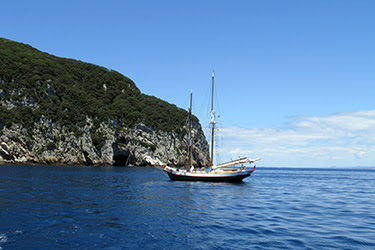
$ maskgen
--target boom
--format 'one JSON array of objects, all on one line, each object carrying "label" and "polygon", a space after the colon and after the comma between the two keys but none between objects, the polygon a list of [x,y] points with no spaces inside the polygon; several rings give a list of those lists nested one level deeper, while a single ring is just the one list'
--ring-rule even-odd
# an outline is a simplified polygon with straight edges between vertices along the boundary
[{"label": "boom", "polygon": [[235,160],[220,164],[212,167],[212,169],[217,169],[232,166],[241,164],[252,163],[260,160],[260,158],[254,159],[248,159],[247,157],[243,157],[245,158],[242,158]]}]

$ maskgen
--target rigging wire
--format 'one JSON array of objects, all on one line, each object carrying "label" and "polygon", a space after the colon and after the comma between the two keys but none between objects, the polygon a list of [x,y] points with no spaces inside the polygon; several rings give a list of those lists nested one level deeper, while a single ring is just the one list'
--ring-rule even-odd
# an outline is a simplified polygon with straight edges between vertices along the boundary
[{"label": "rigging wire", "polygon": [[[220,99],[218,93],[221,93],[220,88],[221,84],[216,84],[216,80],[215,78],[214,99],[214,105],[216,124],[215,123],[214,153],[214,162],[215,164],[235,159],[240,155],[235,155],[235,151],[236,147],[234,147],[233,143],[230,138],[225,137],[225,136],[222,132],[223,128],[224,129],[222,121]],[[205,118],[207,118],[205,122],[204,132],[207,140],[211,150],[211,142],[212,138],[211,131],[211,127],[209,121],[211,114],[211,96],[212,94],[211,85],[207,84],[207,88],[205,98],[204,97],[205,103]],[[203,107],[203,105],[200,106]]]}]

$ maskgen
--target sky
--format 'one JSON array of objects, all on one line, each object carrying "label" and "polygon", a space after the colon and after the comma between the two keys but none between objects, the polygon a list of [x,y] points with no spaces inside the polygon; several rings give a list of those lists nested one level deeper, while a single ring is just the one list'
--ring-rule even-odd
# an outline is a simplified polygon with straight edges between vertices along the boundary
[{"label": "sky", "polygon": [[195,1],[146,1],[83,0],[45,1],[12,0],[1,2],[0,37],[28,44],[40,50],[57,56],[76,59],[113,69],[132,79],[143,93],[155,96],[185,109],[189,106],[189,94],[193,89],[193,111],[205,128],[209,118],[209,101],[212,71],[215,70],[215,108],[220,116],[218,127],[222,145],[231,148],[218,150],[223,160],[246,156],[262,159],[257,166],[278,167],[324,167],[375,166],[375,102],[373,97],[375,92],[375,1],[319,0],[301,0]]}]

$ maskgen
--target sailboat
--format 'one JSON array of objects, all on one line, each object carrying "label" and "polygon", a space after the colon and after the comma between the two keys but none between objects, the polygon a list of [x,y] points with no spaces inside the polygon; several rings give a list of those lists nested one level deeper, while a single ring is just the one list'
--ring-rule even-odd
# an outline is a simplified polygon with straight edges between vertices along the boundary
[{"label": "sailboat", "polygon": [[260,158],[254,159],[250,159],[246,157],[215,165],[213,164],[214,148],[214,138],[216,121],[215,120],[215,112],[213,104],[214,82],[214,70],[212,76],[212,87],[211,110],[211,119],[210,124],[212,136],[211,139],[211,145],[210,166],[206,169],[195,169],[192,165],[192,130],[191,126],[192,108],[192,92],[190,95],[189,120],[188,162],[188,166],[186,169],[182,169],[171,167],[164,165],[162,169],[169,177],[173,181],[195,181],[218,182],[242,182],[244,178],[248,177],[256,170],[255,165],[252,169],[250,166],[245,167],[244,164],[250,164],[260,160]]}]

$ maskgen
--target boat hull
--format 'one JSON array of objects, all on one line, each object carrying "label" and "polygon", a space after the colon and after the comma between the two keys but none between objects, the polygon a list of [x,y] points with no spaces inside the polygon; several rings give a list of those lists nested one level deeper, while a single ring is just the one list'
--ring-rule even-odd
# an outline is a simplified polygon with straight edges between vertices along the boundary
[{"label": "boat hull", "polygon": [[168,170],[164,170],[172,181],[193,181],[214,182],[230,182],[235,183],[242,182],[244,178],[248,177],[252,174],[253,170],[245,171],[241,171],[233,173],[200,173],[202,174],[191,172],[183,172]]}]

